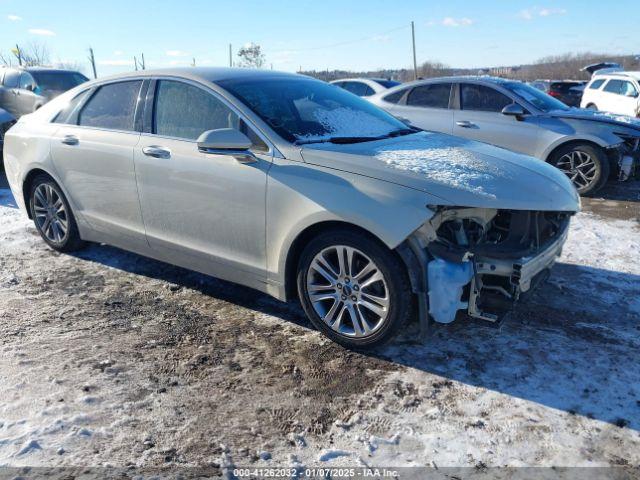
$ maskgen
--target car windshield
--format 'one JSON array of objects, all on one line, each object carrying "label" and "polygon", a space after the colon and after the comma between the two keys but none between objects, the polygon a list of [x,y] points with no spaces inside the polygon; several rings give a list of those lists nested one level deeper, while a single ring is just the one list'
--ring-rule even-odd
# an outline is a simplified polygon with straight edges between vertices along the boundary
[{"label": "car windshield", "polygon": [[520,82],[503,82],[501,85],[528,102],[543,112],[548,112],[556,110],[569,110],[570,108],[565,104],[542,91],[527,84]]},{"label": "car windshield", "polygon": [[225,80],[216,82],[245,104],[283,138],[297,144],[325,142],[352,143],[412,132],[406,125],[389,114],[368,102],[336,86],[312,79],[301,77],[299,78],[277,78],[273,79]]},{"label": "car windshield", "polygon": [[89,80],[83,75],[77,72],[41,72],[31,71],[30,73],[34,78],[40,88],[44,90],[61,91],[67,91]]}]

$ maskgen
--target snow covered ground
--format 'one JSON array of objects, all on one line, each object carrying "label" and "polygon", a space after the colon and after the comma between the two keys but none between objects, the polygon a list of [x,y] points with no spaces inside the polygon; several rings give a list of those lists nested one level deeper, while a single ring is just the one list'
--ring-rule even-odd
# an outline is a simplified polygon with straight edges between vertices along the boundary
[{"label": "snow covered ground", "polygon": [[435,328],[428,342],[417,342],[415,329],[382,350],[365,356],[339,348],[309,328],[298,306],[282,304],[255,292],[105,246],[94,245],[76,255],[59,255],[46,247],[28,220],[19,214],[9,190],[0,188],[0,466],[200,466],[218,468],[233,466],[474,466],[638,466],[640,460],[640,183],[612,191],[610,199],[585,201],[585,211],[575,218],[564,254],[549,280],[527,303],[521,304],[500,330],[466,319]]}]

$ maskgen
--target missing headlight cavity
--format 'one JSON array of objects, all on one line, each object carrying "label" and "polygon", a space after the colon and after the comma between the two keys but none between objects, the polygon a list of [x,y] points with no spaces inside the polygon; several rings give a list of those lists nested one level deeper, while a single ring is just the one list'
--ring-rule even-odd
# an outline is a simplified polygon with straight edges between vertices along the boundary
[{"label": "missing headlight cavity", "polygon": [[[500,321],[519,297],[546,278],[549,269],[559,254],[567,231],[570,214],[561,212],[503,210],[470,208],[443,208],[432,218],[423,232],[427,234],[426,248],[431,260],[427,265],[429,285],[430,314],[437,322],[446,323],[453,321],[458,310],[466,308],[470,316],[493,322]],[[465,278],[464,272],[469,272]]]}]

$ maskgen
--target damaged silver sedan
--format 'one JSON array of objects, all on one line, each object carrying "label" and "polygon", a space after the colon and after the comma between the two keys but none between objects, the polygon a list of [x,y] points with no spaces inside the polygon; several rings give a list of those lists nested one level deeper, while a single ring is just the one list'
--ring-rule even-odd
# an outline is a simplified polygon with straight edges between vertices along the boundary
[{"label": "damaged silver sedan", "polygon": [[62,253],[82,248],[86,242],[105,243],[253,288],[283,300],[299,300],[312,323],[329,338],[345,346],[363,348],[377,346],[401,332],[409,319],[418,319],[426,329],[430,321],[449,323],[461,312],[491,322],[499,321],[511,305],[547,276],[566,239],[570,217],[580,209],[579,198],[568,177],[550,165],[488,145],[439,134],[416,131],[375,106],[339,88],[303,76],[267,71],[191,68],[187,70],[143,71],[90,82],[62,95],[33,114],[22,117],[5,136],[6,173],[16,201],[48,245]]}]

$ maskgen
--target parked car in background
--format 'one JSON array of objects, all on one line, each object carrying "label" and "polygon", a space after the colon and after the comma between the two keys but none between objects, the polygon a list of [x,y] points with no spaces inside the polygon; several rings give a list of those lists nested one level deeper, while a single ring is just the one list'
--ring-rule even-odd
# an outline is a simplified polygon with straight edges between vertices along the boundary
[{"label": "parked car in background", "polygon": [[619,72],[595,75],[587,86],[583,95],[580,107],[617,114],[635,117],[640,117],[640,71],[636,72]]},{"label": "parked car in background", "polygon": [[587,83],[583,81],[567,80],[536,80],[530,83],[534,87],[561,101],[569,106],[575,107],[579,107],[583,89],[581,88]]},{"label": "parked car in background", "polygon": [[606,73],[610,73],[623,70],[622,66],[618,63],[614,62],[600,62],[585,66],[580,70],[582,71],[590,73],[592,76],[597,74]]},{"label": "parked car in background", "polygon": [[76,71],[38,67],[2,67],[0,71],[0,106],[17,118],[35,111],[49,101],[61,94],[87,81],[87,77]]},{"label": "parked car in background", "polygon": [[2,155],[4,140],[4,136],[6,132],[16,121],[14,117],[5,110],[0,108],[0,170],[3,166]]},{"label": "parked car in background", "polygon": [[298,298],[312,323],[332,340],[351,347],[373,347],[402,331],[415,305],[423,327],[429,318],[442,323],[452,322],[461,308],[474,317],[495,323],[521,294],[534,288],[548,273],[566,240],[570,218],[579,208],[579,197],[568,179],[557,170],[534,159],[480,143],[411,128],[373,104],[326,83],[303,76],[262,70],[190,68],[130,73],[90,82],[52,101],[33,114],[24,117],[6,134],[5,161],[8,181],[18,206],[33,219],[37,230],[48,245],[61,252],[81,248],[83,241],[104,242],[257,289],[283,300]]},{"label": "parked car in background", "polygon": [[423,129],[440,132],[488,143],[533,156],[557,167],[567,175],[581,194],[593,194],[601,188],[610,176],[625,180],[636,174],[640,160],[640,149],[638,143],[640,136],[640,121],[629,118],[616,118],[597,114],[590,111],[571,108],[536,88],[522,82],[490,77],[450,77],[419,81],[397,87],[371,98],[371,102]]},{"label": "parked car in background", "polygon": [[368,97],[399,85],[402,83],[390,79],[376,78],[351,78],[349,79],[340,79],[329,82],[332,84],[340,87],[360,97]]}]

